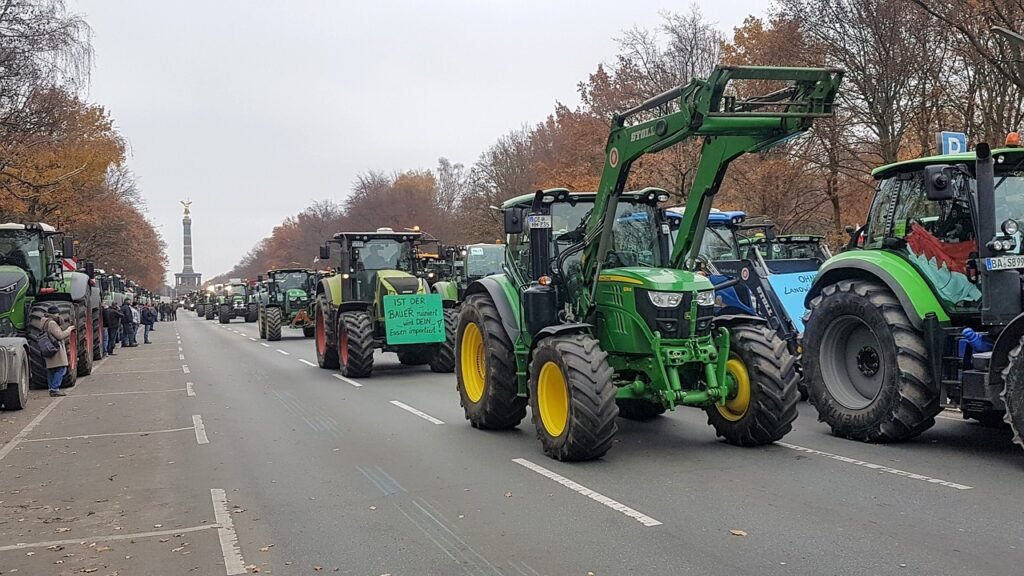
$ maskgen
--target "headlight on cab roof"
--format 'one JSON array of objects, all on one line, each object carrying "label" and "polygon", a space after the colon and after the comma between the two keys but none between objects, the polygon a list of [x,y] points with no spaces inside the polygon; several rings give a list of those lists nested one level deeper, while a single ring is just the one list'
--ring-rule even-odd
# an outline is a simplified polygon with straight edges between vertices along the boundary
[{"label": "headlight on cab roof", "polygon": [[647,293],[653,305],[660,308],[673,308],[678,307],[682,300],[683,294],[681,293],[665,292],[656,292],[652,291]]},{"label": "headlight on cab roof", "polygon": [[715,306],[715,294],[714,290],[708,290],[706,291],[699,291],[697,294],[697,300],[698,306]]}]

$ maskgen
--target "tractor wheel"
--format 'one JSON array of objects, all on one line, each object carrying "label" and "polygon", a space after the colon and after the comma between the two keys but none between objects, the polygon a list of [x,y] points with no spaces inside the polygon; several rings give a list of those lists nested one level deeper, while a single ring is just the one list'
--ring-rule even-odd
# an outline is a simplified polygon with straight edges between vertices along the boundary
[{"label": "tractor wheel", "polygon": [[27,404],[30,374],[30,369],[27,352],[23,359],[19,377],[17,382],[8,382],[7,386],[0,400],[4,409],[10,411],[23,409]]},{"label": "tractor wheel", "polygon": [[786,342],[778,337],[777,333],[767,326],[759,324],[741,325],[730,326],[730,355],[726,366],[727,376],[736,384],[735,393],[725,400],[724,405],[716,403],[705,408],[709,424],[715,428],[717,434],[731,444],[742,446],[756,446],[768,444],[780,439],[792,429],[792,423],[797,416],[797,405],[799,398],[795,360],[789,351]]},{"label": "tractor wheel", "polygon": [[432,359],[436,354],[433,346],[413,346],[399,350],[397,354],[400,364],[408,366],[416,366],[430,363]]},{"label": "tractor wheel", "polygon": [[29,345],[28,350],[30,369],[30,387],[36,389],[46,389],[48,385],[48,378],[45,360],[39,352],[38,341],[42,336],[42,327],[49,303],[34,303],[32,307],[28,318],[26,334]]},{"label": "tractor wheel", "polygon": [[507,429],[516,427],[526,416],[527,399],[519,395],[516,371],[516,362],[513,345],[502,325],[496,306],[488,294],[480,293],[471,295],[465,301],[458,319],[458,328],[456,332],[456,371],[457,389],[466,418],[473,427],[481,429]]},{"label": "tractor wheel", "polygon": [[219,306],[218,320],[220,324],[228,324],[232,319],[232,309],[230,305],[227,304],[223,304]]},{"label": "tractor wheel", "polygon": [[317,296],[314,308],[315,328],[315,346],[318,364],[323,369],[337,369],[340,365],[338,351],[333,341],[338,336],[333,333],[334,327],[325,296],[321,294]]},{"label": "tractor wheel", "polygon": [[266,328],[266,310],[264,310],[262,314],[259,315],[257,320],[259,337],[261,339],[267,339]]},{"label": "tractor wheel", "polygon": [[279,341],[281,337],[282,312],[280,308],[274,307],[270,307],[266,309],[265,322],[266,323],[265,332],[267,340],[272,341]]},{"label": "tractor wheel", "polygon": [[1006,409],[1004,420],[1011,428],[1013,432],[1013,442],[1023,447],[1022,433],[1024,433],[1024,353],[1022,353],[1022,343],[1015,347],[1009,354],[1007,367],[1003,370],[1002,375],[1004,383],[1004,389],[1002,394]]},{"label": "tractor wheel", "polygon": [[93,340],[91,319],[88,308],[86,304],[74,304],[77,345],[77,376],[84,376],[91,375],[93,358],[92,353],[92,344]]},{"label": "tractor wheel", "polygon": [[248,305],[247,313],[245,317],[245,322],[250,323],[255,322],[258,318],[258,304],[252,303]]},{"label": "tractor wheel", "polygon": [[844,280],[824,288],[810,303],[804,336],[803,369],[812,405],[818,410],[820,420],[828,424],[835,435],[869,442],[890,442],[908,439],[918,435],[932,426],[941,407],[927,368],[927,350],[922,337],[914,328],[897,298],[887,287],[876,282],[857,280]]},{"label": "tractor wheel", "polygon": [[208,304],[204,306],[205,312],[205,320],[213,320],[214,316],[215,309],[214,305]]},{"label": "tractor wheel", "polygon": [[204,316],[205,312],[202,305],[201,304],[197,304],[194,309],[194,311],[198,317]]},{"label": "tractor wheel", "polygon": [[628,398],[624,398],[616,400],[619,410],[619,416],[626,419],[640,421],[650,420],[662,414],[666,411],[666,407],[660,403],[644,399]]},{"label": "tractor wheel", "polygon": [[546,455],[561,461],[589,460],[601,457],[611,448],[617,429],[618,406],[615,401],[616,389],[613,383],[613,371],[607,361],[607,355],[596,340],[584,334],[550,336],[537,344],[529,370],[530,404],[537,433]]},{"label": "tractor wheel", "polygon": [[458,321],[458,315],[456,311],[452,309],[444,309],[445,341],[439,344],[437,352],[430,361],[430,368],[432,372],[439,373],[450,373],[454,371],[455,367],[455,334]]},{"label": "tractor wheel", "polygon": [[101,360],[103,355],[103,338],[104,328],[102,318],[102,308],[93,309],[91,316],[92,320],[92,336],[93,340],[92,349],[92,357],[94,361]]},{"label": "tractor wheel", "polygon": [[[61,388],[68,388],[73,387],[77,383],[79,350],[78,341],[77,326],[75,332],[70,335],[65,343],[65,347],[68,363],[67,371],[61,384]],[[60,309],[60,314],[62,321],[62,326],[68,326],[75,325],[76,307],[71,302],[57,302],[56,304]]]},{"label": "tractor wheel", "polygon": [[305,326],[302,328],[303,334],[303,336],[307,338],[312,337],[315,335],[315,327],[313,326]]},{"label": "tractor wheel", "polygon": [[374,333],[372,321],[368,313],[359,311],[350,311],[339,314],[338,327],[338,352],[343,375],[351,377],[371,377],[374,363]]}]

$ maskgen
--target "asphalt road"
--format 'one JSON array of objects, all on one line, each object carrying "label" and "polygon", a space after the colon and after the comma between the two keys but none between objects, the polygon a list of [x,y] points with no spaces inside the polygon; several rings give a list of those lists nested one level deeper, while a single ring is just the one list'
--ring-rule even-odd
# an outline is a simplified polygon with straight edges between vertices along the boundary
[{"label": "asphalt road", "polygon": [[681,410],[648,423],[621,422],[616,447],[599,462],[563,464],[544,457],[528,419],[514,432],[481,432],[465,423],[452,376],[400,366],[393,354],[381,354],[374,377],[355,381],[316,367],[313,343],[293,331],[277,344],[258,341],[256,326],[236,320],[225,326],[182,313],[176,323],[158,323],[153,345],[121,351],[59,401],[35,392],[30,413],[0,421],[2,439],[15,439],[0,448],[0,574],[219,575],[258,571],[262,574],[449,575],[794,575],[1020,575],[1024,556],[1024,454],[1010,444],[1009,435],[946,415],[918,441],[892,446],[867,445],[833,438],[805,404],[793,430],[780,444],[756,449],[735,448],[718,441],[701,411]]}]

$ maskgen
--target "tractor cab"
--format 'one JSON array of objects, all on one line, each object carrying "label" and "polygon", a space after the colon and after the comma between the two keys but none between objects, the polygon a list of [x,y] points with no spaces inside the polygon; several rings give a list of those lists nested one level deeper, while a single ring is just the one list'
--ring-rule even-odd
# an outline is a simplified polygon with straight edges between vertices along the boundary
[{"label": "tractor cab", "polygon": [[505,245],[480,243],[463,246],[445,246],[445,270],[443,279],[431,285],[432,291],[441,294],[447,306],[454,306],[461,301],[469,284],[485,277],[503,272],[505,259]]},{"label": "tractor cab", "polygon": [[[390,228],[381,228],[374,232],[345,232],[336,234],[329,243],[338,246],[339,258],[337,269],[341,274],[342,280],[341,295],[344,303],[362,302],[382,311],[382,297],[387,294],[415,294],[423,289],[421,280],[417,276],[419,263],[415,257],[415,246],[422,237],[422,233],[412,231],[396,232]],[[321,259],[330,258],[330,250],[325,245],[326,253],[321,255]]]},{"label": "tractor cab", "polygon": [[[742,252],[748,252],[753,247],[757,247],[761,256],[771,266],[774,262],[791,260],[804,261],[816,261],[818,267],[832,256],[831,251],[825,243],[824,236],[812,234],[790,234],[780,235],[774,234],[772,223],[745,226],[741,233],[739,244]],[[751,234],[751,229],[761,229]]]}]

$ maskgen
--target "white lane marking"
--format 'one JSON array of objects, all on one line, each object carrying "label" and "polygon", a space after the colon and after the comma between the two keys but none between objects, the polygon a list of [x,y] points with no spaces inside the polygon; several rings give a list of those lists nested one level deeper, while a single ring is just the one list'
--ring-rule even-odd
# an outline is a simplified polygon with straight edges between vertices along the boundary
[{"label": "white lane marking", "polygon": [[186,357],[182,354],[179,354],[179,360],[184,360],[185,358]]},{"label": "white lane marking", "polygon": [[282,354],[285,355],[290,355],[290,353],[285,351],[281,349],[276,349],[277,352]]},{"label": "white lane marking", "polygon": [[[91,536],[87,538],[89,542],[107,542],[149,537],[166,536],[178,534],[196,532],[221,527],[217,524],[206,525],[147,532],[99,536]],[[19,543],[12,545],[0,546],[0,552],[21,549],[73,545],[80,544],[84,538],[76,538],[78,539],[58,540],[28,543]]]},{"label": "white lane marking", "polygon": [[0,448],[0,461],[9,454],[19,443],[24,441],[27,436],[65,397],[58,397],[53,400],[14,437],[7,444]]},{"label": "white lane marking", "polygon": [[332,376],[355,387],[362,387],[362,384],[354,380],[347,378],[340,374],[332,374]]},{"label": "white lane marking", "polygon": [[29,439],[20,440],[22,443],[56,441],[61,440],[88,439],[102,437],[133,436],[146,436],[155,434],[179,432],[194,429],[194,427],[183,427],[181,428],[156,430],[150,431],[125,432],[113,433],[104,433],[59,437],[52,437]]},{"label": "white lane marking", "polygon": [[972,489],[972,486],[957,483],[910,472],[839,455],[787,443],[776,441],[776,444],[793,450],[821,456],[842,462],[853,464],[870,469],[888,473],[916,480],[962,490],[967,490]]},{"label": "white lane marking", "polygon": [[242,555],[239,548],[238,538],[233,525],[233,520],[228,509],[227,495],[223,489],[213,488],[210,492],[215,515],[215,519],[218,525],[218,534],[224,562],[225,571],[227,576],[233,576],[247,573]]},{"label": "white lane marking", "polygon": [[270,348],[270,345],[266,343],[260,343],[262,347]]},{"label": "white lane marking", "polygon": [[417,416],[437,425],[444,424],[443,421],[421,411],[413,407],[396,400],[392,400],[390,403]]},{"label": "white lane marking", "polygon": [[179,352],[183,352],[183,348],[180,346],[178,346],[178,350]]},{"label": "white lane marking", "polygon": [[193,415],[192,418],[194,425],[195,434],[197,443],[201,445],[209,443],[205,428],[200,415]]},{"label": "white lane marking", "polygon": [[101,393],[79,394],[75,394],[74,398],[84,397],[101,396],[119,395],[142,394],[162,393],[173,392],[179,392],[185,389],[164,389],[166,390],[136,391],[127,391],[119,392]]},{"label": "white lane marking", "polygon": [[[113,375],[132,374],[155,373],[159,373],[176,372],[178,369],[159,369],[157,370],[147,370],[131,371],[109,372],[105,372],[99,373],[102,375]],[[94,374],[96,373],[94,370]]]},{"label": "white lane marking", "polygon": [[661,522],[636,510],[581,485],[548,469],[522,458],[514,458],[513,462],[525,467],[595,501],[636,520],[647,527],[660,526]]},{"label": "white lane marking", "polygon": [[303,363],[311,367],[317,367],[317,365],[307,360],[303,359],[299,359],[299,362]]},{"label": "white lane marking", "polygon": [[254,342],[258,341],[257,340],[257,339],[253,337],[249,337],[249,341],[250,340]]},{"label": "white lane marking", "polygon": [[196,394],[194,388],[194,384],[191,382],[187,382],[186,385],[186,390],[187,396],[193,397],[197,395]]},{"label": "white lane marking", "polygon": [[182,368],[182,370],[184,374],[188,374],[190,373],[190,369],[188,365],[183,365]]}]

